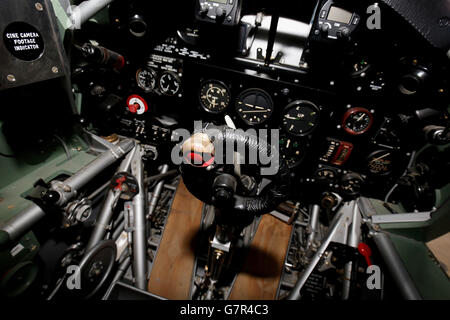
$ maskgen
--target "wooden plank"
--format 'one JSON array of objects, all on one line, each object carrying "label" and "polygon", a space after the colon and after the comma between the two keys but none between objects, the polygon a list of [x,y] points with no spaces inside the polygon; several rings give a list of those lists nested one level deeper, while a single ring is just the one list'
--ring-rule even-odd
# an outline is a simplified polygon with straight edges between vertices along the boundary
[{"label": "wooden plank", "polygon": [[430,250],[434,255],[450,278],[450,232],[444,235],[427,243],[427,245]]},{"label": "wooden plank", "polygon": [[177,189],[171,210],[152,270],[148,284],[148,291],[168,299],[179,300],[188,299],[195,258],[195,239],[200,227],[203,203],[191,195],[181,180]]},{"label": "wooden plank", "polygon": [[267,214],[261,220],[256,234],[251,246],[242,270],[238,276],[229,298],[231,300],[271,300],[275,299],[290,238],[292,226],[288,225],[272,216]]}]

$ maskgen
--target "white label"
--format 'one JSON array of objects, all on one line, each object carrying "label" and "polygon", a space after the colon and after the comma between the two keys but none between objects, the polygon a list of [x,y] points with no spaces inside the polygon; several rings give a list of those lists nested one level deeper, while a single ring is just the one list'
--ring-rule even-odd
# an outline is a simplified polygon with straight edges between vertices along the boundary
[{"label": "white label", "polygon": [[24,248],[24,245],[23,247],[20,243],[16,245],[10,252],[12,257],[13,257],[20,253]]}]

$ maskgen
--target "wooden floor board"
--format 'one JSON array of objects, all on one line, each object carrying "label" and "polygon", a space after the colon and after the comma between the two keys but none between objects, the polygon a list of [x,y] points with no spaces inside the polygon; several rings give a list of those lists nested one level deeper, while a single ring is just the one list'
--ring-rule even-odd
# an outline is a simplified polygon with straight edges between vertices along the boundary
[{"label": "wooden floor board", "polygon": [[291,234],[292,226],[286,224],[270,215],[264,215],[261,221],[254,239],[249,250],[243,269],[238,276],[230,296],[229,300],[271,300],[275,299]]},{"label": "wooden floor board", "polygon": [[444,235],[427,243],[428,248],[430,249],[436,258],[440,263],[442,267],[450,278],[450,232]]},{"label": "wooden floor board", "polygon": [[195,258],[194,250],[195,242],[195,238],[199,229],[201,220],[203,203],[189,193],[182,181],[181,181],[177,189],[175,197],[162,239],[157,254],[148,284],[148,291],[168,299],[177,300],[188,299]]}]

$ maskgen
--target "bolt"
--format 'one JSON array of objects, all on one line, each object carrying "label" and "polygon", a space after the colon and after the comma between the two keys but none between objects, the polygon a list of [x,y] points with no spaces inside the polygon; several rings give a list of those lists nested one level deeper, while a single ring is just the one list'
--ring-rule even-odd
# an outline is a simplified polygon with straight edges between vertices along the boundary
[{"label": "bolt", "polygon": [[64,185],[63,188],[64,192],[71,192],[71,187],[68,185]]},{"label": "bolt", "polygon": [[35,8],[39,11],[43,11],[43,5],[41,3],[37,2],[36,4],[35,2]]},{"label": "bolt", "polygon": [[54,73],[58,73],[59,71],[57,67],[55,66],[53,67],[52,68],[52,72]]},{"label": "bolt", "polygon": [[15,82],[16,80],[16,79],[14,75],[10,74],[11,75],[7,75],[7,80],[10,82]]}]

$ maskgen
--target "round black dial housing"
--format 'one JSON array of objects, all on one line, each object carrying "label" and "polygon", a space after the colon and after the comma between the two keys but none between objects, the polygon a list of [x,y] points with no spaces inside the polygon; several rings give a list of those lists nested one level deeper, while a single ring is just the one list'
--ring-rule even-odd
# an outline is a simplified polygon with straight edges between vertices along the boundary
[{"label": "round black dial housing", "polygon": [[319,122],[319,117],[320,109],[316,105],[308,101],[298,100],[289,104],[285,109],[283,113],[282,123],[284,130],[290,134],[297,136],[305,136],[311,133],[318,126]]},{"label": "round black dial housing", "polygon": [[364,108],[352,108],[347,111],[344,116],[342,126],[346,132],[352,135],[360,135],[365,133],[371,128],[373,121],[372,113],[368,110]]},{"label": "round black dial housing", "polygon": [[153,90],[155,88],[156,84],[156,72],[150,69],[138,69],[136,75],[136,81],[139,87],[143,89],[144,91],[149,92]]},{"label": "round black dial housing", "polygon": [[236,104],[236,111],[239,116],[246,124],[251,125],[258,125],[263,123],[267,121],[271,116],[273,112],[274,106],[272,99],[268,93],[260,89],[247,89],[241,93],[237,99]]},{"label": "round black dial housing", "polygon": [[392,172],[393,162],[393,156],[391,151],[387,150],[377,150],[369,155],[367,162],[367,168],[370,173],[376,175],[384,176],[389,174]]},{"label": "round black dial housing", "polygon": [[199,94],[199,98],[201,105],[206,112],[218,114],[226,110],[229,105],[230,99],[230,94],[229,90],[226,85],[219,81],[215,80],[209,80],[202,83]]},{"label": "round black dial housing", "polygon": [[323,181],[329,183],[334,183],[337,177],[337,174],[333,169],[329,168],[320,168],[316,173],[316,178],[321,181]]},{"label": "round black dial housing", "polygon": [[280,155],[284,160],[290,168],[294,168],[298,166],[303,158],[304,154],[301,143],[293,138],[285,136],[281,136],[279,141]]},{"label": "round black dial housing", "polygon": [[167,71],[162,74],[159,80],[159,87],[162,93],[169,96],[173,96],[177,94],[179,91],[181,86],[179,77],[175,74],[173,72],[169,72]]}]

